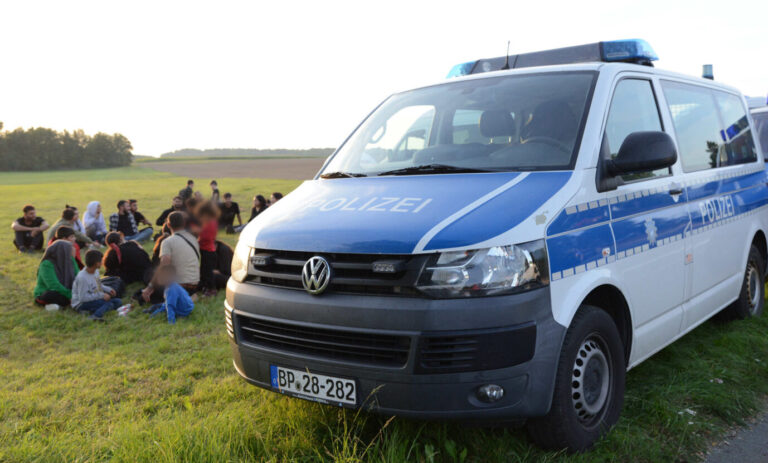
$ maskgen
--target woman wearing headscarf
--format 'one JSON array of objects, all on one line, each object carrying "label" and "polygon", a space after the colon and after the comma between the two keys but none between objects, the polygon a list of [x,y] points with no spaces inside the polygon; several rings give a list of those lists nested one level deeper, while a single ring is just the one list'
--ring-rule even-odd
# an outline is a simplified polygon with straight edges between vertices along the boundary
[{"label": "woman wearing headscarf", "polygon": [[93,201],[88,204],[85,215],[83,217],[83,223],[85,227],[87,236],[93,240],[102,243],[104,242],[104,238],[107,234],[107,230],[100,203],[97,201]]},{"label": "woman wearing headscarf", "polygon": [[37,276],[37,282],[34,292],[35,302],[51,310],[56,310],[61,307],[68,305],[72,296],[71,290],[75,277],[79,271],[74,256],[74,249],[71,242],[64,240],[57,240],[47,248],[39,265]]}]

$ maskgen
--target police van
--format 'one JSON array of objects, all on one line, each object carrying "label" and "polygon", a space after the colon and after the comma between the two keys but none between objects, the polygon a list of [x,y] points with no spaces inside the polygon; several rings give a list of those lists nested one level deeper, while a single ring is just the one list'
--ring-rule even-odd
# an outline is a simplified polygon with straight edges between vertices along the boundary
[{"label": "police van", "polygon": [[226,324],[237,372],[251,384],[290,396],[335,406],[368,409],[382,413],[415,418],[496,421],[525,418],[531,439],[544,447],[586,450],[618,420],[622,406],[626,372],[723,309],[738,319],[759,315],[763,309],[768,193],[765,167],[742,94],[714,81],[658,70],[651,65],[657,56],[645,41],[627,39],[476,61],[455,66],[445,82],[393,95],[374,110],[327,161],[319,173],[250,223],[239,238],[226,297]]}]

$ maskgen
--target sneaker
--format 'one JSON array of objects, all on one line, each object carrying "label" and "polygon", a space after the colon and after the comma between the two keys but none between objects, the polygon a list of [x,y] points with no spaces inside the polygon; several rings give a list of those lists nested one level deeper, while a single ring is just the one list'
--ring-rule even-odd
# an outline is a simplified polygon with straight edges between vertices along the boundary
[{"label": "sneaker", "polygon": [[18,246],[18,251],[23,254],[28,252],[26,247],[22,246],[20,246],[19,248]]},{"label": "sneaker", "polygon": [[57,304],[46,304],[44,307],[46,311],[52,312],[60,310],[61,306]]}]

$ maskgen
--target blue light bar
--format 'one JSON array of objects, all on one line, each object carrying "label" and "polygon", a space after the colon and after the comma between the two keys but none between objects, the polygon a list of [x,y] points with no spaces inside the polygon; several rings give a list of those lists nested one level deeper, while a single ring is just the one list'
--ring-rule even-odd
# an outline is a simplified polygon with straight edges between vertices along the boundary
[{"label": "blue light bar", "polygon": [[[630,39],[627,40],[606,41],[529,53],[477,60],[459,64],[453,67],[448,74],[448,78],[456,77],[485,72],[528,67],[593,62],[624,62],[652,66],[652,61],[658,60],[657,55],[646,41],[641,39]],[[509,67],[504,67],[507,62]]]},{"label": "blue light bar", "polygon": [[478,61],[471,61],[469,62],[461,63],[453,66],[446,77],[446,78],[450,78],[463,76],[471,74],[473,68]]},{"label": "blue light bar", "polygon": [[622,62],[630,61],[637,62],[646,62],[658,60],[658,56],[647,42],[641,39],[631,39],[629,40],[620,40],[599,42],[602,46],[602,55],[603,61],[609,62],[613,62],[617,61]]}]

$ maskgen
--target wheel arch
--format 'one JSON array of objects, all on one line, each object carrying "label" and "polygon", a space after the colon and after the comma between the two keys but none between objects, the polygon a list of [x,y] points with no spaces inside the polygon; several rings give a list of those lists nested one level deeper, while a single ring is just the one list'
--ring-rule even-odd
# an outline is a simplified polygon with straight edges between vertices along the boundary
[{"label": "wheel arch", "polygon": [[609,284],[603,284],[593,289],[584,299],[583,304],[594,306],[599,308],[609,314],[615,323],[624,347],[625,362],[628,366],[629,363],[633,339],[633,329],[632,318],[628,303],[622,292],[616,286]]}]

